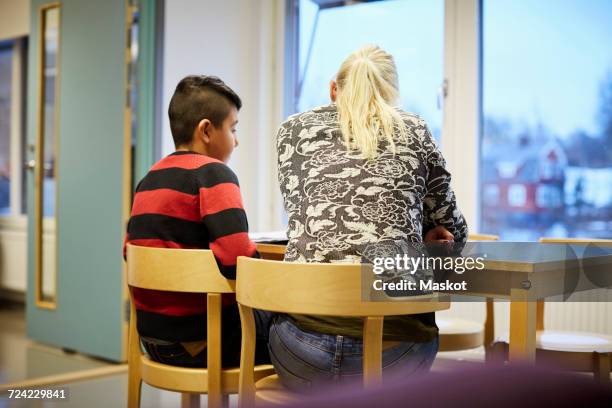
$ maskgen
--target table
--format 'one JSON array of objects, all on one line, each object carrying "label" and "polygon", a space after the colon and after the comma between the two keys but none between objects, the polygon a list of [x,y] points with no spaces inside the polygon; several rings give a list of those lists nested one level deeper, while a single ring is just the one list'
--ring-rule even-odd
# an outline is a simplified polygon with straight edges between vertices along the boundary
[{"label": "table", "polygon": [[[603,253],[599,251],[590,254],[582,253],[579,263],[573,253],[584,251],[585,245],[490,242],[480,242],[469,248],[472,253],[486,253],[483,271],[468,271],[461,275],[453,274],[452,279],[458,280],[467,280],[474,284],[463,295],[507,299],[510,303],[510,319],[509,358],[511,362],[535,363],[536,339],[536,310],[537,300],[550,296],[560,295],[566,292],[567,277],[580,272],[583,267],[609,267],[612,263],[612,248],[606,248]],[[263,259],[281,260],[285,250],[285,245],[258,243],[257,248]],[[583,290],[588,288],[588,284],[577,281],[575,290]],[[608,275],[612,282],[612,273]]]},{"label": "table", "polygon": [[[596,287],[585,278],[585,272],[594,272],[602,268],[609,270],[612,263],[612,248],[582,244],[546,244],[526,242],[517,243],[507,242],[479,242],[467,244],[473,246],[469,249],[474,253],[487,254],[482,271],[466,273],[462,278],[471,282],[468,295],[508,299],[510,304],[509,358],[511,362],[522,362],[531,363],[535,362],[536,343],[536,318],[537,300],[553,296],[561,296],[584,290],[592,289]],[[606,273],[606,283],[600,279],[603,275],[599,274],[600,284],[612,285],[612,274]]]},{"label": "table", "polygon": [[274,260],[278,260],[282,261],[284,259],[285,249],[285,244],[257,243],[257,249],[263,259]]}]

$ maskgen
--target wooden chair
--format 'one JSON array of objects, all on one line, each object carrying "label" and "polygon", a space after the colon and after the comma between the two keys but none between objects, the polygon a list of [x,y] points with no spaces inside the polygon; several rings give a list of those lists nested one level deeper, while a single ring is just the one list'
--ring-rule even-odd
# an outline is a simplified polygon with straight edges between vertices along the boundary
[{"label": "wooden chair", "polygon": [[239,407],[250,407],[257,403],[286,405],[301,398],[283,388],[276,375],[264,378],[256,382],[253,369],[255,340],[255,326],[252,308],[282,313],[362,317],[364,322],[363,333],[364,347],[363,370],[363,382],[365,387],[370,387],[380,384],[382,380],[382,346],[383,316],[413,314],[448,309],[449,301],[432,296],[421,296],[420,301],[370,302],[362,301],[362,265],[354,264],[289,263],[285,262],[238,257],[236,292],[243,330],[241,359]]},{"label": "wooden chair", "polygon": [[[130,293],[130,311],[128,357],[128,408],[139,407],[142,381],[154,387],[182,393],[181,399],[183,407],[199,406],[199,394],[208,392],[208,407],[220,407],[227,403],[229,394],[238,392],[239,368],[221,369],[221,294],[235,292],[235,282],[224,278],[220,273],[212,251],[208,250],[196,250],[156,248],[127,245],[127,280],[129,286],[148,289],[178,292],[190,292],[207,293],[207,322],[201,322],[207,325],[207,368],[186,368],[162,364],[151,360],[142,353],[136,323],[136,313],[133,300]],[[254,377],[259,378],[275,373],[271,365],[254,367]]]},{"label": "wooden chair", "polygon": [[[612,361],[612,336],[594,333],[574,331],[547,330],[544,326],[544,300],[539,299],[537,303],[536,316],[536,363],[556,366],[569,371],[592,372],[596,381],[606,384],[610,384],[610,377]],[[575,239],[541,238],[540,243],[557,244],[584,244],[595,243],[607,246],[612,246],[612,240],[588,239]],[[507,338],[501,338],[503,354],[507,355]]]},{"label": "wooden chair", "polygon": [[[486,352],[494,341],[494,303],[492,298],[486,298],[486,315],[484,325],[480,323],[468,320],[453,318],[437,317],[436,321],[439,328],[439,340],[440,342],[439,351],[456,351],[472,349],[485,345]],[[481,234],[470,234],[467,241],[496,241],[500,238],[495,235]]]}]

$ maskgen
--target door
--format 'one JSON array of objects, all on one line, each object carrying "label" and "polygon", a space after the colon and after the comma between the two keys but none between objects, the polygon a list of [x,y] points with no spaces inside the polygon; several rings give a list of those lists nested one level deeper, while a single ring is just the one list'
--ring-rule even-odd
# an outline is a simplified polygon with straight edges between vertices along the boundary
[{"label": "door", "polygon": [[125,307],[126,291],[121,250],[131,190],[131,126],[127,80],[128,76],[127,62],[130,54],[126,50],[130,25],[127,0],[64,0],[54,3],[38,0],[32,0],[28,84],[28,178],[28,279],[26,319],[28,336],[36,341],[116,361],[125,360],[124,348],[126,337]]}]

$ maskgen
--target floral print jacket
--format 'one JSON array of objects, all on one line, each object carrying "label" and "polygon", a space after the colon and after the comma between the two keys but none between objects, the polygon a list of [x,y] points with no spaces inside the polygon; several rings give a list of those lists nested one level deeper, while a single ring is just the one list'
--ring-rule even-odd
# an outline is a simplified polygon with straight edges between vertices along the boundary
[{"label": "floral print jacket", "polygon": [[401,112],[408,130],[407,143],[394,136],[395,154],[386,141],[380,143],[378,157],[372,160],[365,160],[358,151],[347,151],[340,131],[336,106],[332,104],[291,116],[281,125],[277,135],[278,173],[281,191],[288,217],[288,242],[285,260],[307,262],[361,262],[362,253],[367,246],[387,241],[400,242],[422,242],[425,231],[442,224],[454,235],[456,242],[464,242],[467,236],[467,225],[456,204],[455,196],[450,186],[451,175],[445,168],[445,162],[424,121],[414,114]]}]

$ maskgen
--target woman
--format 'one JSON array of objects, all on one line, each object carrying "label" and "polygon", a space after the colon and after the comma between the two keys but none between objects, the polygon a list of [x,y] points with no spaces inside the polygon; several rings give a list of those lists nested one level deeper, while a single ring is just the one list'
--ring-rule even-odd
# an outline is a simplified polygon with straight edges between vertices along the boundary
[{"label": "woman", "polygon": [[[385,242],[418,243],[425,239],[466,241],[468,227],[455,202],[444,160],[423,120],[393,106],[399,98],[397,73],[393,57],[378,47],[367,46],[352,54],[344,61],[330,87],[331,104],[292,116],[280,126],[277,137],[279,180],[288,218],[288,242],[285,260],[301,262],[360,262],[367,247]],[[320,383],[359,378],[362,366],[361,319],[281,315],[276,318],[270,330],[270,347],[272,362],[286,387],[298,390]],[[429,370],[438,350],[438,331],[433,313],[385,318],[383,367],[396,369],[403,374]]]}]

